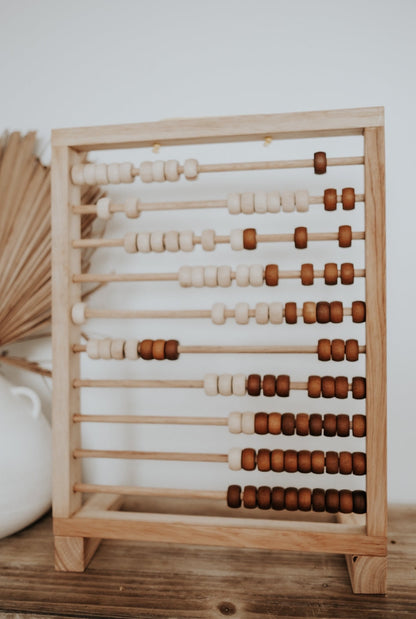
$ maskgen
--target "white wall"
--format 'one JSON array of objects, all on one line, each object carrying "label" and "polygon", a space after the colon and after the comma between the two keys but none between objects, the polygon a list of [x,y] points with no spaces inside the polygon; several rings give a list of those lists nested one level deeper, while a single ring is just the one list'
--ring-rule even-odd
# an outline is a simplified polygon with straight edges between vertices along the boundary
[{"label": "white wall", "polygon": [[[0,0],[0,127],[21,130],[37,129],[42,150],[53,127],[135,122],[169,117],[263,113],[384,105],[386,109],[388,288],[389,497],[391,501],[416,502],[413,456],[416,426],[414,383],[416,341],[413,314],[416,303],[413,269],[415,262],[414,228],[416,221],[414,205],[415,83],[414,76],[416,4],[410,0],[351,0],[347,2],[315,1],[256,1],[200,2],[181,0],[160,2],[94,0],[63,2],[53,0]],[[16,346],[14,351],[42,359],[50,358],[49,344]],[[42,390],[46,409],[48,393],[37,378],[5,370],[15,381],[28,380]]]}]

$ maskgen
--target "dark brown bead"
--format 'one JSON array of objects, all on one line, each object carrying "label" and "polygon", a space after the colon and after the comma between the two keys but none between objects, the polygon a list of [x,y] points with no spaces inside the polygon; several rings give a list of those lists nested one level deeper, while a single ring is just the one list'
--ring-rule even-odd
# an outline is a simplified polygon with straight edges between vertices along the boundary
[{"label": "dark brown bead", "polygon": [[265,486],[260,486],[257,490],[257,504],[260,509],[270,509],[271,505],[271,490],[269,487]]},{"label": "dark brown bead", "polygon": [[300,488],[298,491],[298,506],[299,510],[304,511],[310,511],[311,509],[312,502],[311,495],[311,490],[308,488]]},{"label": "dark brown bead", "polygon": [[318,489],[313,489],[312,494],[312,505],[313,511],[318,512],[324,512],[325,510],[325,492],[323,489],[317,488]]},{"label": "dark brown bead", "polygon": [[252,448],[245,448],[242,450],[241,461],[241,465],[243,470],[251,471],[255,469],[256,465],[256,451]]},{"label": "dark brown bead", "polygon": [[321,377],[317,376],[309,376],[308,379],[308,396],[312,398],[316,398],[320,397],[321,393]]},{"label": "dark brown bead", "polygon": [[325,174],[327,170],[327,160],[326,153],[322,151],[319,151],[314,153],[314,168],[315,174]]},{"label": "dark brown bead", "polygon": [[363,377],[353,377],[352,380],[352,395],[354,399],[364,399],[366,396],[366,379]]},{"label": "dark brown bead", "polygon": [[323,424],[322,415],[314,413],[310,415],[309,420],[310,435],[315,436],[319,436],[322,434]]},{"label": "dark brown bead", "polygon": [[248,376],[247,385],[247,389],[248,395],[253,396],[259,396],[261,392],[261,376],[257,374],[251,374]]},{"label": "dark brown bead", "polygon": [[337,193],[336,189],[332,188],[328,188],[324,190],[324,206],[326,211],[332,211],[336,210],[337,206]]},{"label": "dark brown bead", "polygon": [[323,451],[319,450],[314,450],[311,454],[311,469],[313,473],[318,474],[323,474],[325,470],[325,455]]},{"label": "dark brown bead", "polygon": [[352,420],[352,428],[353,436],[356,437],[364,437],[366,434],[366,418],[364,415],[360,414],[354,414]]},{"label": "dark brown bead", "polygon": [[300,436],[305,436],[309,434],[309,415],[305,413],[298,413],[296,416],[296,434]]},{"label": "dark brown bead", "polygon": [[255,415],[255,433],[257,434],[264,435],[268,433],[268,414],[264,412],[257,412]]},{"label": "dark brown bead", "polygon": [[281,433],[281,414],[277,412],[273,412],[268,414],[268,429],[269,433],[273,435],[277,435]]},{"label": "dark brown bead", "polygon": [[279,277],[279,272],[278,265],[276,264],[268,264],[265,269],[265,282],[267,286],[276,286],[278,285]]},{"label": "dark brown bead", "polygon": [[257,246],[256,229],[253,228],[243,229],[243,243],[244,249],[248,250],[252,250],[256,249]]},{"label": "dark brown bead", "polygon": [[366,318],[366,307],[365,302],[361,301],[353,301],[352,304],[352,318],[353,322],[358,323],[360,323],[365,322]]},{"label": "dark brown bead", "polygon": [[338,268],[336,263],[326,263],[324,267],[324,280],[326,285],[336,285],[338,282]]},{"label": "dark brown bead", "polygon": [[227,490],[227,503],[228,507],[233,508],[237,508],[241,507],[241,487],[238,485],[230,485]]},{"label": "dark brown bead", "polygon": [[338,453],[333,451],[328,451],[325,455],[325,464],[326,472],[329,474],[337,474],[339,471],[339,460]]},{"label": "dark brown bead", "polygon": [[287,375],[278,375],[276,379],[276,394],[280,397],[288,397],[290,393],[290,377]]},{"label": "dark brown bead", "polygon": [[353,509],[354,513],[356,513],[361,514],[366,513],[366,493],[363,491],[359,490],[355,490],[352,492],[353,504]]},{"label": "dark brown bead", "polygon": [[176,340],[170,339],[172,340],[167,340],[165,346],[165,355],[166,359],[171,360],[176,360],[179,358],[179,354],[178,350],[179,342]]},{"label": "dark brown bead", "polygon": [[342,513],[353,513],[353,500],[352,491],[345,489],[339,490],[339,511]]},{"label": "dark brown bead", "polygon": [[273,375],[264,375],[263,380],[263,395],[267,397],[271,397],[276,395],[276,377]]},{"label": "dark brown bead", "polygon": [[316,305],[314,302],[308,301],[310,302],[304,302],[303,307],[303,312],[302,310],[304,322],[306,324],[312,324],[316,322]]},{"label": "dark brown bead", "polygon": [[283,510],[285,505],[285,493],[284,488],[280,487],[273,487],[271,493],[271,503],[272,509],[277,510]]},{"label": "dark brown bead", "polygon": [[254,486],[248,485],[250,486],[245,486],[243,492],[243,504],[245,508],[254,509],[257,505],[257,491],[255,486]]},{"label": "dark brown bead", "polygon": [[350,285],[354,283],[354,265],[351,263],[343,263],[342,262],[340,272],[341,270],[341,283],[344,285]]},{"label": "dark brown bead", "polygon": [[287,435],[293,435],[295,431],[295,417],[293,413],[284,413],[281,417],[281,424],[282,434]]},{"label": "dark brown bead", "polygon": [[257,457],[257,467],[259,471],[264,472],[270,471],[271,467],[271,454],[269,449],[265,449],[263,448],[258,450]]},{"label": "dark brown bead", "polygon": [[323,376],[322,379],[321,383],[322,395],[324,398],[333,398],[335,395],[335,378],[330,376]]},{"label": "dark brown bead", "polygon": [[293,473],[297,471],[298,465],[297,452],[294,450],[286,450],[284,453],[284,470],[289,473]]},{"label": "dark brown bead", "polygon": [[358,361],[359,357],[359,347],[358,340],[354,339],[347,339],[345,345],[345,352],[346,360],[352,362]]},{"label": "dark brown bead", "polygon": [[355,192],[354,188],[348,187],[342,189],[342,199],[343,209],[346,210],[353,210],[355,207]]},{"label": "dark brown bead", "polygon": [[345,225],[341,226],[339,226],[339,236],[338,234],[339,242],[339,247],[346,248],[351,246],[352,240],[352,233],[351,226]]},{"label": "dark brown bead", "polygon": [[300,249],[304,249],[307,247],[308,239],[307,228],[302,226],[300,227],[295,228],[294,235],[294,240],[295,248]]},{"label": "dark brown bead", "polygon": [[146,360],[152,360],[153,358],[153,340],[147,339],[140,341],[140,357]]},{"label": "dark brown bead", "polygon": [[298,494],[297,489],[293,487],[290,487],[285,489],[285,509],[289,511],[296,511],[298,508]]},{"label": "dark brown bead", "polygon": [[154,359],[157,360],[164,360],[165,358],[165,340],[159,339],[153,341],[152,350],[152,354]]},{"label": "dark brown bead", "polygon": [[340,474],[345,475],[349,475],[352,473],[353,467],[353,463],[352,455],[350,452],[342,451],[339,455],[339,470]]},{"label": "dark brown bead", "polygon": [[321,361],[329,361],[331,358],[331,343],[329,339],[320,339],[318,342],[318,359]]},{"label": "dark brown bead", "polygon": [[274,472],[283,472],[284,468],[284,454],[283,450],[279,449],[274,449],[271,453],[271,467]]},{"label": "dark brown bead", "polygon": [[331,352],[332,360],[335,361],[342,361],[344,360],[345,352],[345,345],[344,340],[340,339],[334,339],[331,343]]},{"label": "dark brown bead", "polygon": [[321,324],[325,324],[329,322],[330,320],[330,307],[329,302],[323,301],[316,303],[316,310],[317,322]]},{"label": "dark brown bead", "polygon": [[301,265],[301,279],[302,285],[313,285],[314,281],[314,271],[313,264],[307,263]]},{"label": "dark brown bead", "polygon": [[354,452],[352,455],[352,470],[354,475],[362,476],[366,474],[366,454],[361,452]]},{"label": "dark brown bead", "polygon": [[347,377],[341,376],[335,378],[335,397],[339,399],[344,399],[348,397],[349,386]]},{"label": "dark brown bead", "polygon": [[297,323],[297,307],[295,302],[287,302],[285,305],[285,319],[286,323],[290,324],[294,324]]},{"label": "dark brown bead", "polygon": [[338,490],[334,489],[328,489],[325,493],[325,508],[328,513],[337,513],[339,510],[339,494]]},{"label": "dark brown bead", "polygon": [[341,437],[348,437],[350,433],[350,420],[348,415],[346,414],[340,414],[338,415],[337,416],[337,435]]},{"label": "dark brown bead", "polygon": [[312,468],[311,453],[310,451],[306,450],[300,450],[298,453],[298,471],[302,473],[310,473]]},{"label": "dark brown bead", "polygon": [[330,437],[332,437],[336,435],[337,428],[336,427],[336,415],[329,413],[324,415],[323,425],[324,431],[324,435]]},{"label": "dark brown bead", "polygon": [[330,312],[331,322],[334,323],[341,323],[343,320],[343,305],[341,301],[332,301],[330,304]]}]

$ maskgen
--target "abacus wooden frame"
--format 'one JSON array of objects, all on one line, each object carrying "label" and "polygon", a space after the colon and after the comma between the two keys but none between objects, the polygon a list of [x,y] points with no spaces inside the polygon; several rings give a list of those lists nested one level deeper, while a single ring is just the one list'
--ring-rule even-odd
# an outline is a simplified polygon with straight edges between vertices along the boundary
[{"label": "abacus wooden frame", "polygon": [[[353,590],[358,593],[386,593],[386,530],[387,524],[386,467],[385,231],[384,162],[384,110],[380,107],[347,110],[195,119],[175,119],[149,123],[55,130],[52,135],[53,317],[53,417],[54,463],[53,504],[56,570],[83,571],[103,538],[195,543],[200,544],[338,553],[345,553]],[[80,340],[80,327],[71,322],[70,307],[81,300],[81,285],[72,281],[72,275],[80,272],[80,250],[73,248],[71,242],[80,238],[80,215],[73,212],[71,205],[80,204],[80,188],[70,183],[70,167],[83,160],[85,150],[147,147],[154,144],[175,145],[262,140],[267,136],[278,139],[339,136],[364,135],[365,195],[366,322],[367,436],[366,442],[367,462],[367,518],[341,516],[338,523],[313,523],[213,516],[175,516],[171,514],[148,514],[117,511],[122,502],[122,496],[115,494],[95,494],[82,506],[82,494],[74,491],[74,485],[81,482],[81,460],[73,458],[73,450],[80,447],[80,424],[73,421],[73,415],[80,412],[80,394],[72,382],[80,376],[80,359],[72,347]]]}]

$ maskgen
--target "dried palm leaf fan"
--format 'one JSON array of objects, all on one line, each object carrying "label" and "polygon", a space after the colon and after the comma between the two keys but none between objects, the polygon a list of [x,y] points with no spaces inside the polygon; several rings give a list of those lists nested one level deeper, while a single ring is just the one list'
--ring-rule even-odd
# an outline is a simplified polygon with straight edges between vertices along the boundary
[{"label": "dried palm leaf fan", "polygon": [[[50,215],[51,203],[50,168],[41,163],[34,152],[36,135],[34,131],[23,136],[18,132],[2,135],[0,143],[0,348],[25,338],[38,335],[49,329],[51,320],[51,219]],[[103,225],[97,221],[93,231],[94,215],[82,215],[82,237],[101,236],[104,231]],[[82,194],[82,203],[92,203],[104,195],[99,187],[84,187]],[[49,373],[35,364],[3,355],[0,360],[41,373]],[[82,271],[88,270],[91,250],[82,255]]]}]

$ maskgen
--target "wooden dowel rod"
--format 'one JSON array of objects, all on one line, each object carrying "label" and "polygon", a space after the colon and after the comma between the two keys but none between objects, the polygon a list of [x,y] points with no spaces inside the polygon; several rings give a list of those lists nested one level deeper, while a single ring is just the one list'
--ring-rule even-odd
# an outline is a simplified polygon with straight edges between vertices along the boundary
[{"label": "wooden dowel rod", "polygon": [[75,379],[73,382],[73,388],[88,387],[98,387],[121,388],[202,388],[204,387],[204,380],[148,380],[122,379]]},{"label": "wooden dowel rod", "polygon": [[111,423],[134,424],[156,424],[179,425],[218,426],[228,426],[228,417],[212,417],[178,416],[148,415],[93,415],[73,414],[73,421],[76,423]]},{"label": "wooden dowel rod", "polygon": [[203,499],[226,500],[227,493],[223,491],[193,490],[189,489],[156,488],[112,485],[104,485],[80,483],[76,483],[73,487],[74,492],[91,493],[118,494],[128,496],[151,496],[156,497],[179,498]]},{"label": "wooden dowel rod", "polygon": [[110,450],[76,449],[73,452],[73,458],[98,458],[121,459],[146,460],[176,461],[195,462],[211,462],[228,463],[228,455],[224,454],[177,452],[140,451],[124,450]]}]

